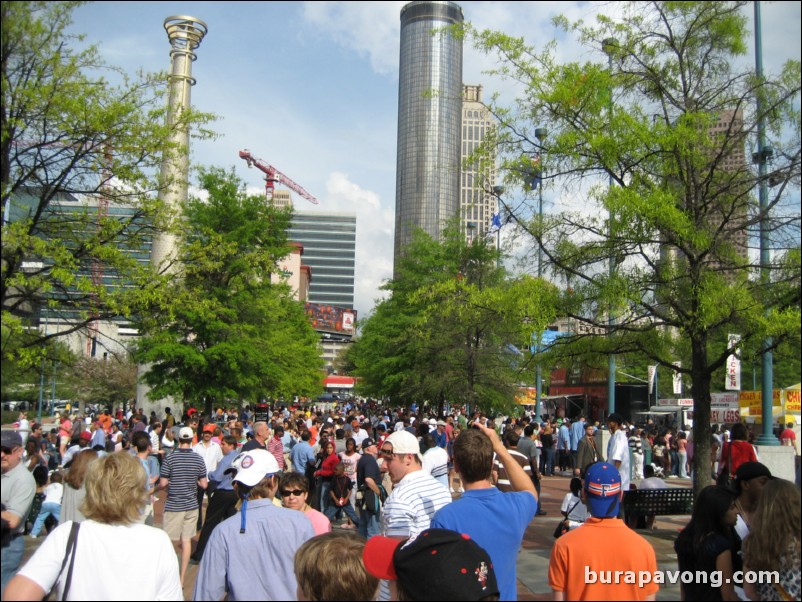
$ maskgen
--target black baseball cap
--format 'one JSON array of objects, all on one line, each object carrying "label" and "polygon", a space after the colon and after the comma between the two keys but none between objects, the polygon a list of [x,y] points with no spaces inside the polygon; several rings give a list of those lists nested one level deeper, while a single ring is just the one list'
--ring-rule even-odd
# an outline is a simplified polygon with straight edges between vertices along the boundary
[{"label": "black baseball cap", "polygon": [[375,577],[382,579],[397,580],[412,600],[479,600],[489,596],[496,596],[500,593],[493,565],[488,553],[467,535],[444,529],[427,529],[414,538],[401,540],[380,536],[371,537],[366,544],[363,553],[363,560],[366,570]]}]

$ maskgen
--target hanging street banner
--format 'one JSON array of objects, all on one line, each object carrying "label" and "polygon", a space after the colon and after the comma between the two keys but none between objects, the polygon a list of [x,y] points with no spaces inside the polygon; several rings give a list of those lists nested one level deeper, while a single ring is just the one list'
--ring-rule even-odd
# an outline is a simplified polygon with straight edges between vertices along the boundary
[{"label": "hanging street banner", "polygon": [[657,365],[648,365],[648,393],[650,396],[653,392],[655,377],[657,369]]},{"label": "hanging street banner", "polygon": [[[678,395],[682,395],[682,374],[678,370],[673,372],[673,394]],[[681,368],[681,361],[677,361],[672,363],[677,369]]]},{"label": "hanging street banner", "polygon": [[737,334],[728,334],[728,348],[733,349],[732,354],[728,356],[727,365],[727,370],[725,382],[725,390],[732,391],[739,391],[741,388],[741,373],[740,350],[738,346],[742,337]]}]

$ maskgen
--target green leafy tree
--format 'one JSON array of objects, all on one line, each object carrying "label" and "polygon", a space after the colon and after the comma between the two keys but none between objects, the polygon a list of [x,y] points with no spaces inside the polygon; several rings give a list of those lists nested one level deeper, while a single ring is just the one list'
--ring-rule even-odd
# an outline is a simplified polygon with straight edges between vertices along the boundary
[{"label": "green leafy tree", "polygon": [[361,389],[373,395],[389,397],[399,404],[415,401],[442,404],[446,402],[463,403],[489,411],[510,411],[524,375],[531,372],[527,365],[529,356],[518,348],[527,348],[532,332],[544,329],[555,316],[556,289],[541,281],[526,276],[510,282],[503,280],[503,270],[497,266],[498,251],[481,239],[468,245],[457,227],[448,227],[440,244],[418,230],[399,264],[398,276],[386,285],[391,297],[378,305],[373,315],[363,324],[361,337],[350,349],[349,358],[355,363]]},{"label": "green leafy tree", "polygon": [[110,355],[104,359],[81,357],[73,365],[65,370],[65,383],[72,391],[71,399],[78,403],[79,411],[83,414],[87,403],[98,404],[101,408],[108,407],[111,411],[116,407],[123,407],[136,398],[137,366],[128,356],[121,357]]},{"label": "green leafy tree", "polygon": [[[557,18],[555,23],[597,55],[595,59],[564,64],[555,61],[556,43],[540,51],[518,39],[496,32],[465,30],[481,49],[500,56],[496,74],[521,83],[521,92],[513,106],[493,108],[501,121],[498,140],[511,186],[518,182],[525,191],[521,157],[545,151],[548,187],[559,200],[555,213],[540,219],[529,202],[515,216],[534,252],[541,245],[555,276],[570,285],[565,296],[566,314],[588,333],[562,339],[558,348],[594,353],[640,353],[666,369],[679,359],[695,400],[694,438],[698,442],[710,441],[710,380],[722,369],[731,350],[713,343],[732,332],[761,352],[800,338],[799,265],[772,263],[760,278],[754,261],[746,251],[746,235],[764,223],[775,250],[799,245],[798,201],[800,157],[800,63],[789,60],[779,74],[759,78],[747,68],[736,67],[747,49],[746,2],[640,2],[623,4],[620,19],[600,17],[593,26]],[[755,150],[759,122],[765,123],[767,140],[773,150],[767,202],[760,208],[754,196],[761,177],[749,160]],[[709,483],[710,448],[699,444],[694,455],[696,491]],[[549,126],[549,138],[543,146],[533,133],[537,126]]]},{"label": "green leafy tree", "polygon": [[[168,278],[154,274],[147,262],[137,261],[136,255],[146,249],[156,229],[166,222],[167,210],[157,198],[158,189],[176,184],[159,180],[158,168],[164,156],[186,151],[171,141],[175,129],[189,129],[195,136],[209,136],[202,127],[212,116],[187,109],[171,124],[165,124],[167,80],[165,73],[140,74],[132,78],[103,62],[95,46],[81,48],[81,39],[67,34],[72,14],[82,2],[3,2],[0,9],[2,36],[0,40],[2,91],[0,114],[0,195],[3,201],[1,294],[4,356],[34,365],[40,358],[43,341],[83,330],[93,321],[122,316],[128,318],[158,297]],[[36,329],[46,312],[50,328]],[[126,286],[110,286],[108,281],[124,282]]]},{"label": "green leafy tree", "polygon": [[152,387],[150,397],[156,399],[173,396],[197,403],[205,402],[207,409],[230,400],[317,394],[322,390],[322,361],[317,337],[303,310],[303,305],[293,298],[289,285],[273,278],[279,274],[278,261],[291,251],[285,234],[292,213],[266,204],[263,195],[246,195],[244,184],[232,172],[211,168],[200,172],[200,184],[208,199],[191,198],[184,212],[184,235],[180,247],[181,278],[174,279],[167,313],[155,309],[142,323],[143,336],[136,354],[137,359],[151,366],[144,379]]}]

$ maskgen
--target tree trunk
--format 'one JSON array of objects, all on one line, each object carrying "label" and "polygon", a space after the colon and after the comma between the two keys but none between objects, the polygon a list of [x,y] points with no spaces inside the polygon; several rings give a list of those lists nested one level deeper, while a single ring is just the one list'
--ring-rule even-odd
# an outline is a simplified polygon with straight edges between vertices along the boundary
[{"label": "tree trunk", "polygon": [[711,378],[708,365],[706,336],[702,335],[691,340],[692,359],[691,370],[692,385],[691,389],[694,405],[693,439],[694,443],[693,468],[693,481],[694,499],[698,498],[700,491],[711,484],[711,469],[712,465],[711,450],[712,431],[710,422],[711,418],[711,401],[710,388]]}]

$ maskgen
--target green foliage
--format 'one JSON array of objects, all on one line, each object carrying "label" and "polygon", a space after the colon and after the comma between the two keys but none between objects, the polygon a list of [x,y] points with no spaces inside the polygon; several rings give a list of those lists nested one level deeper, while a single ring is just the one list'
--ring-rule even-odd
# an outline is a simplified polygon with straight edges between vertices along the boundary
[{"label": "green foliage", "polygon": [[[67,34],[72,14],[83,2],[2,2],[2,110],[0,114],[0,193],[4,218],[2,229],[2,322],[5,332],[3,354],[25,364],[36,364],[41,357],[43,340],[53,337],[54,330],[31,337],[44,314],[63,336],[82,329],[95,319],[131,317],[158,296],[167,279],[154,274],[147,262],[138,261],[159,226],[166,223],[166,210],[156,193],[175,182],[159,181],[159,167],[163,157],[186,151],[173,141],[174,131],[188,129],[201,138],[211,134],[202,127],[213,119],[210,115],[187,109],[172,124],[166,124],[165,94],[168,82],[165,73],[141,74],[131,78],[103,62],[94,46],[79,49],[81,40]],[[110,281],[127,283],[124,287],[109,286]]]},{"label": "green foliage", "polygon": [[407,404],[413,401],[464,403],[490,411],[509,411],[513,406],[518,384],[527,378],[527,356],[514,348],[527,348],[533,331],[545,328],[555,315],[556,290],[545,282],[526,277],[507,282],[503,280],[503,272],[496,264],[498,252],[482,239],[468,245],[456,226],[447,229],[442,242],[438,243],[420,231],[416,233],[399,265],[398,276],[385,286],[393,294],[376,307],[374,314],[362,324],[360,338],[350,347],[349,358],[354,364],[361,392],[389,398],[396,404]]},{"label": "green foliage", "polygon": [[286,235],[291,213],[266,204],[263,195],[247,195],[243,184],[232,172],[212,168],[200,171],[200,186],[209,196],[204,200],[191,198],[185,211],[180,258],[182,278],[174,279],[168,302],[154,309],[142,325],[147,335],[142,338],[136,356],[140,361],[150,364],[145,380],[152,387],[150,397],[156,399],[172,395],[196,403],[218,404],[230,400],[316,394],[322,390],[322,363],[317,336],[304,313],[302,304],[292,298],[292,292],[286,283],[274,279],[279,272],[277,262],[289,253]]},{"label": "green foliage", "polygon": [[64,376],[64,380],[71,391],[70,398],[77,403],[95,403],[103,407],[123,407],[136,398],[137,366],[129,357],[118,357],[111,355],[105,359],[87,358],[79,358],[73,366],[66,369],[59,367]]},{"label": "green foliage", "polygon": [[[541,221],[525,213],[515,217],[524,234],[530,236],[532,253],[542,244],[552,272],[571,286],[564,299],[565,315],[587,332],[561,341],[552,354],[634,353],[666,368],[679,359],[692,384],[698,440],[709,440],[710,389],[727,359],[726,334],[739,333],[756,354],[785,345],[800,346],[799,263],[776,252],[761,276],[741,237],[762,222],[775,246],[799,246],[798,206],[800,154],[799,65],[790,61],[779,76],[761,80],[748,70],[735,71],[736,59],[746,52],[748,31],[743,2],[654,2],[623,4],[620,19],[600,17],[594,26],[558,18],[554,22],[598,55],[581,63],[557,64],[554,43],[539,51],[518,39],[464,27],[479,48],[500,58],[495,72],[523,85],[514,106],[492,109],[504,118],[497,134],[508,186],[526,188],[520,177],[519,158],[539,148],[533,130],[547,124],[549,133],[545,162],[549,194],[560,199],[556,213]],[[773,153],[772,184],[762,208],[754,197],[761,177],[749,161],[760,122],[765,123]],[[697,454],[698,468],[710,459],[703,453]],[[695,474],[704,480],[707,469],[698,469]]]}]

